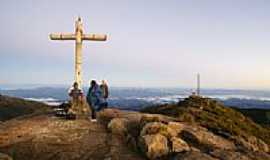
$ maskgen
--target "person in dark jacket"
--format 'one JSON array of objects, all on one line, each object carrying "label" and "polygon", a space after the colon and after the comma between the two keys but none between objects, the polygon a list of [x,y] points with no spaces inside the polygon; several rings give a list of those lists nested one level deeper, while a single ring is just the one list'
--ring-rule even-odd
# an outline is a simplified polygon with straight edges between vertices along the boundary
[{"label": "person in dark jacket", "polygon": [[87,101],[92,110],[92,118],[95,119],[96,119],[96,111],[99,111],[99,107],[100,105],[102,92],[101,93],[100,87],[95,80],[92,80],[90,84],[90,85],[87,95]]}]

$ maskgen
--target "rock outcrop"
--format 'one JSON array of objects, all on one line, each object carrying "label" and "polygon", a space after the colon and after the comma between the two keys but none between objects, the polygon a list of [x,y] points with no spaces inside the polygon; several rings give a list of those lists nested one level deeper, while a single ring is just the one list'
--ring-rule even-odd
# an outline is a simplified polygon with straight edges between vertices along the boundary
[{"label": "rock outcrop", "polygon": [[256,139],[256,143],[252,143],[253,145],[262,148],[266,148],[263,150],[255,150],[251,147],[246,147],[247,144],[250,144],[249,140],[244,140],[241,144],[233,137],[226,138],[209,130],[206,128],[196,124],[192,123],[177,121],[177,119],[156,114],[145,114],[134,112],[129,112],[112,109],[107,109],[100,113],[101,116],[99,120],[103,122],[107,122],[108,127],[113,134],[121,135],[122,139],[125,139],[126,145],[131,146],[131,150],[138,151],[144,155],[149,159],[182,159],[191,160],[195,159],[224,160],[238,159],[257,160],[258,156],[260,160],[269,159],[268,149],[268,145],[261,140]]},{"label": "rock outcrop", "polygon": [[142,159],[140,156],[128,149],[122,139],[108,132],[106,127],[98,123],[83,119],[77,120],[67,120],[48,115],[43,115],[30,118],[17,120],[12,120],[4,123],[4,127],[0,129],[0,152],[7,154],[15,159],[24,160],[37,160],[60,159],[66,160],[89,159]]},{"label": "rock outcrop", "polygon": [[[213,130],[213,126],[210,127],[192,115],[196,113],[206,114],[203,110],[209,110],[208,105],[213,105],[213,101],[201,101],[197,102],[192,106],[197,106],[198,108],[191,107],[186,117],[168,116],[168,115],[144,113],[114,109],[106,109],[99,112],[97,116],[97,123],[86,119],[67,120],[48,114],[40,115],[9,120],[1,124],[0,131],[0,153],[6,154],[1,156],[22,160],[42,160],[53,159],[74,160],[78,159],[82,160],[95,159],[113,160],[124,159],[132,160],[151,159],[196,160],[270,160],[269,149],[269,144],[263,139],[254,135],[235,133],[225,130]],[[252,129],[263,129],[252,122],[252,125],[246,124],[255,128]],[[227,111],[223,107],[217,109],[225,115]],[[167,108],[166,112],[177,115]],[[211,122],[208,118],[210,124],[220,124]],[[222,127],[217,126],[217,128],[222,129]],[[223,115],[218,112],[215,114]],[[240,116],[244,123],[243,117]]]}]

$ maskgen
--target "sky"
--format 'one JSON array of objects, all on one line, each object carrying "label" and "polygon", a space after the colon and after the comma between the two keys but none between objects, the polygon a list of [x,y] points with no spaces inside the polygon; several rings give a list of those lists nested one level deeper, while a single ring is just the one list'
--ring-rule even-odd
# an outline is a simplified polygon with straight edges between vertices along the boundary
[{"label": "sky", "polygon": [[80,15],[82,19],[85,33],[103,33],[108,35],[108,40],[104,42],[83,41],[83,77],[84,85],[88,85],[90,79],[106,79],[111,86],[154,87],[196,87],[196,74],[201,73],[201,86],[206,88],[265,89],[270,89],[270,4],[269,0],[149,0],[116,0],[112,1],[98,0],[49,0],[45,1],[37,0],[2,0],[0,7],[0,25],[0,86],[4,84],[72,84],[74,77],[74,41],[52,41],[48,38],[50,33],[58,32],[73,33],[75,20]]}]

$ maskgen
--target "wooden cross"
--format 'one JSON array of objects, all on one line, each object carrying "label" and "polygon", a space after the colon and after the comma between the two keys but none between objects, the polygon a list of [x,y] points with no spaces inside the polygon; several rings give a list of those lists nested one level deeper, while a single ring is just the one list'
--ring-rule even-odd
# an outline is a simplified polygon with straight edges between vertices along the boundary
[{"label": "wooden cross", "polygon": [[82,76],[82,70],[81,66],[82,62],[82,42],[83,40],[98,41],[106,41],[107,37],[107,35],[99,34],[84,34],[83,31],[83,27],[82,22],[80,17],[78,17],[78,19],[75,23],[75,33],[58,33],[50,34],[50,39],[53,40],[75,40],[75,81],[76,82],[78,83],[79,88],[82,88],[82,79],[81,74]]}]

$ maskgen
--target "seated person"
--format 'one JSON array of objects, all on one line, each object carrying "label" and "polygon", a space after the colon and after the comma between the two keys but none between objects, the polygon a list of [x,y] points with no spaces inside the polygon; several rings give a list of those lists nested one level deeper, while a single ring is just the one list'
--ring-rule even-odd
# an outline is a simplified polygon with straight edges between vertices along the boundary
[{"label": "seated person", "polygon": [[73,87],[70,89],[69,94],[69,95],[72,99],[72,101],[76,101],[77,100],[81,101],[83,96],[83,94],[82,90],[78,88],[78,83],[76,82],[74,82]]}]

